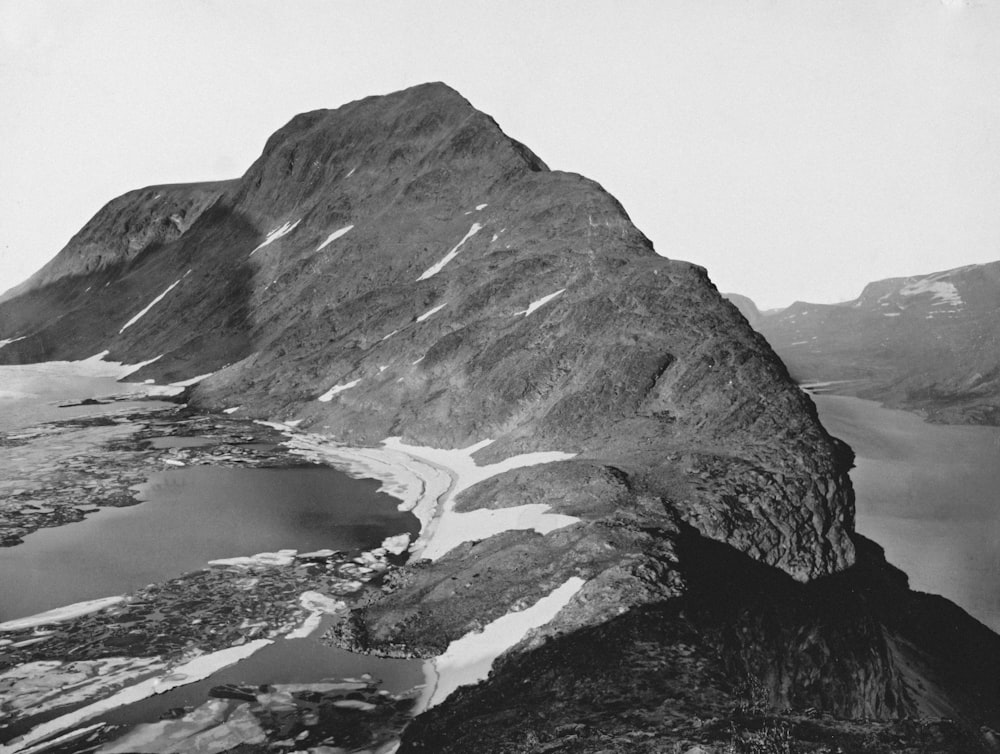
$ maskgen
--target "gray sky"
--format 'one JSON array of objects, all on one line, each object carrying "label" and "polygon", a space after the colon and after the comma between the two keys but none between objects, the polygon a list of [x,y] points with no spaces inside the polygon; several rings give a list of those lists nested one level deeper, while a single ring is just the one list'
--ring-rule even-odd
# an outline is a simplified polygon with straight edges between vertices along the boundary
[{"label": "gray sky", "polygon": [[389,2],[166,0],[94,0],[90,2],[0,1],[0,290],[14,285],[51,258],[106,201],[128,190],[150,184],[236,177],[259,155],[267,136],[297,113],[433,80],[448,82],[555,169],[579,172],[599,182],[619,199],[662,254],[703,264],[721,290],[748,294],[764,307],[851,299],[870,280],[1000,259],[1000,0],[659,0],[542,2],[457,0]]}]

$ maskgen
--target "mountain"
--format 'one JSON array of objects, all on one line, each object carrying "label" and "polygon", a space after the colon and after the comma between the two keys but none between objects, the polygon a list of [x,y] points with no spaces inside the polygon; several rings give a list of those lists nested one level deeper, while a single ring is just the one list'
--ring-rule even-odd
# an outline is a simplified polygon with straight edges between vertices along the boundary
[{"label": "mountain", "polygon": [[[913,593],[873,546],[854,534],[849,448],[830,437],[770,346],[716,290],[702,267],[661,257],[612,196],[583,176],[553,170],[444,84],[431,84],[297,116],[269,139],[261,156],[239,180],[138,189],[108,203],[42,271],[0,299],[0,362],[92,357],[143,365],[129,380],[192,381],[183,398],[194,406],[246,418],[289,422],[341,454],[363,447],[355,457],[422,458],[428,467],[455,471],[413,561],[398,570],[337,629],[337,641],[358,651],[434,657],[463,637],[575,585],[562,610],[508,653],[488,682],[450,697],[409,734],[403,748],[431,750],[501,698],[518,719],[529,703],[546,712],[525,728],[506,717],[490,725],[545,740],[588,716],[586,697],[565,695],[598,667],[579,663],[581,647],[603,646],[626,667],[683,667],[707,692],[689,704],[739,714],[744,684],[752,684],[762,709],[819,709],[834,715],[895,720],[914,715],[953,716],[978,748],[980,724],[1000,725],[994,680],[1000,661],[1000,640],[960,611]],[[658,745],[671,740],[664,713],[627,673],[610,673],[595,692],[618,700],[601,713]],[[517,700],[506,687],[527,672],[560,692]],[[537,506],[559,527],[482,524]],[[473,749],[541,751],[533,743],[509,744],[488,735]],[[441,531],[456,520],[479,522],[434,552]],[[598,751],[605,744],[577,735],[576,751]]]},{"label": "mountain", "polygon": [[827,306],[798,302],[777,313],[761,317],[751,323],[766,337],[797,379],[804,382],[840,382],[831,389],[924,413],[931,422],[998,425],[1000,416],[1000,261],[987,264],[970,265],[931,274],[882,280],[868,284],[856,300]]},{"label": "mountain", "polygon": [[735,306],[748,322],[751,326],[756,328],[763,315],[756,305],[754,301],[748,297],[734,293],[727,293],[723,295]]},{"label": "mountain", "polygon": [[[491,437],[495,442],[480,459],[555,449],[581,455],[573,465],[623,494],[639,485],[650,494],[675,497],[693,524],[805,579],[843,569],[853,560],[845,456],[820,427],[811,405],[789,381],[766,344],[720,301],[703,268],[659,257],[613,197],[582,176],[553,171],[447,86],[430,85],[298,116],[268,140],[262,155],[239,181],[211,185],[154,187],[129,193],[105,206],[52,262],[0,306],[0,337],[17,341],[0,350],[4,361],[83,358],[108,350],[107,358],[132,364],[157,359],[132,377],[173,382],[212,372],[191,391],[194,405],[220,409],[242,405],[250,418],[303,419],[302,428],[326,428],[335,439],[366,445],[395,434],[414,444],[461,448]],[[738,495],[757,500],[760,516],[748,517]]]}]

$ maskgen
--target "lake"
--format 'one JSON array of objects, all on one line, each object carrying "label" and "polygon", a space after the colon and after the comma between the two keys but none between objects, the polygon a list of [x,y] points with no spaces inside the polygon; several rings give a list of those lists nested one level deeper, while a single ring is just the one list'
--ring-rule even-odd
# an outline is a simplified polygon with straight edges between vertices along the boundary
[{"label": "lake", "polygon": [[884,408],[875,402],[850,397],[821,394],[813,395],[822,422],[830,433],[848,443],[858,456],[851,474],[857,497],[857,531],[883,545],[888,561],[908,573],[912,589],[943,595],[995,630],[1000,632],[1000,427],[932,425],[912,413]]},{"label": "lake", "polygon": [[[85,521],[31,532],[20,546],[0,548],[0,622],[76,602],[119,594],[205,567],[209,560],[289,549],[302,551],[372,549],[389,535],[418,532],[419,523],[412,514],[398,511],[398,500],[377,492],[379,482],[352,478],[330,467],[304,465],[292,468],[260,468],[194,466],[155,472],[138,491],[139,505],[125,508],[106,508],[88,515]],[[164,404],[142,399],[143,385],[116,382],[130,368],[92,358],[85,361],[0,366],[0,431],[10,431],[49,421],[120,412],[124,409],[150,410]],[[204,437],[174,437],[153,439],[153,447],[196,447],[213,442]],[[65,405],[90,398],[97,399],[130,394],[135,400],[97,405]],[[86,445],[87,431],[74,434],[73,443]]]},{"label": "lake", "polygon": [[140,505],[124,508],[107,508],[91,514],[82,522],[39,530],[25,537],[24,545],[0,549],[0,622],[68,604],[122,593],[204,567],[209,560],[291,549],[302,551],[373,549],[386,537],[404,532],[416,535],[420,524],[412,514],[398,511],[398,501],[377,491],[379,482],[354,479],[328,467],[260,468],[196,466],[155,473],[139,490]]},{"label": "lake", "polygon": [[[205,567],[210,560],[292,549],[300,551],[376,549],[387,536],[419,533],[419,522],[411,513],[398,511],[398,500],[378,492],[379,481],[352,478],[330,467],[303,464],[294,468],[192,465],[154,472],[136,491],[141,503],[130,507],[101,509],[80,522],[39,530],[25,536],[23,545],[0,548],[0,622],[89,599],[120,594]],[[238,663],[218,670],[209,677],[107,712],[100,721],[128,725],[158,720],[169,708],[203,705],[212,687],[222,684],[300,684],[370,674],[386,692],[401,693],[424,681],[422,660],[392,660],[356,655],[323,645],[317,639],[333,620],[328,617],[312,637],[278,640]],[[10,431],[49,421],[157,408],[141,395],[142,386],[117,383],[107,367],[91,364],[57,363],[0,368],[0,431]],[[217,438],[172,436],[152,439],[150,445],[157,448],[198,448],[217,443]],[[97,434],[83,427],[72,435],[73,451],[84,451]],[[63,405],[87,399],[130,394],[130,400],[98,405]],[[2,740],[27,732],[36,720],[5,730]],[[45,713],[49,718],[66,711]]]}]

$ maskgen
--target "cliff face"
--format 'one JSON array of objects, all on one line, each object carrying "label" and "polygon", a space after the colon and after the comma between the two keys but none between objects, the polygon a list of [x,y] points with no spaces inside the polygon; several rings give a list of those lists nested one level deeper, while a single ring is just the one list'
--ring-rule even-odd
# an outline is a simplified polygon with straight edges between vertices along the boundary
[{"label": "cliff face", "polygon": [[[207,374],[185,397],[200,408],[236,410],[234,416],[301,421],[300,427],[356,447],[396,436],[413,445],[455,449],[494,440],[472,457],[480,466],[533,450],[573,453],[572,459],[508,471],[467,489],[455,500],[458,511],[494,510],[538,502],[579,521],[544,535],[526,528],[460,544],[435,562],[419,561],[402,569],[340,630],[339,641],[362,650],[425,655],[579,577],[587,583],[553,622],[517,651],[530,651],[548,637],[597,625],[640,606],[686,595],[693,570],[682,544],[690,531],[801,583],[843,572],[855,563],[849,448],[830,438],[768,344],[716,290],[701,267],[660,257],[613,197],[582,176],[554,171],[445,85],[434,84],[298,116],[276,133],[243,178],[222,184],[146,189],[113,201],[35,278],[0,303],[0,339],[0,361],[86,357],[108,349],[110,359],[132,363],[157,359],[129,378],[174,381]],[[877,662],[864,686],[883,694],[894,682]],[[875,714],[896,714],[897,706],[875,701]],[[869,694],[846,682],[845,696]]]},{"label": "cliff face", "polygon": [[803,381],[844,381],[832,389],[927,413],[930,420],[948,423],[1000,424],[1000,343],[997,334],[1000,323],[1000,262],[962,267],[931,274],[883,280],[868,284],[856,300],[830,306],[798,302],[778,313],[762,316],[752,324],[767,338],[795,376]]}]

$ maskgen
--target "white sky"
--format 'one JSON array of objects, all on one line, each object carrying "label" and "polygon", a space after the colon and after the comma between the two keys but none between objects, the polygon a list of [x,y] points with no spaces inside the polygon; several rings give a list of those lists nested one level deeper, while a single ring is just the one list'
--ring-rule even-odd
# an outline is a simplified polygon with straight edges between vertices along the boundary
[{"label": "white sky", "polygon": [[374,2],[212,0],[0,0],[0,291],[14,285],[51,258],[106,200],[148,184],[236,177],[259,155],[267,136],[297,113],[433,80],[446,81],[554,168],[578,172],[598,181],[620,200],[660,253],[705,265],[721,290],[747,293],[765,308],[801,300],[827,302],[854,298],[866,281],[1000,259],[1000,0],[659,0],[542,2],[461,0]]}]

